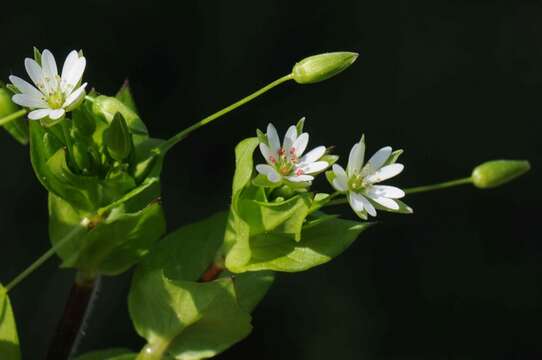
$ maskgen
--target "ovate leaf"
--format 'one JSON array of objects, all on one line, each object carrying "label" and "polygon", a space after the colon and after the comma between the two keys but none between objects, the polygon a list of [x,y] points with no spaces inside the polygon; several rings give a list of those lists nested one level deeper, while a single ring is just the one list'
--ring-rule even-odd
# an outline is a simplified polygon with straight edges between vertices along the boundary
[{"label": "ovate leaf", "polygon": [[155,349],[176,359],[183,360],[193,360],[210,358],[221,352],[248,335],[252,328],[250,324],[251,318],[237,303],[233,281],[227,278],[219,279],[212,282],[202,283],[167,279],[159,270],[148,274],[134,283],[129,296],[129,309],[135,328],[139,335],[146,339],[148,343],[146,349]]},{"label": "ovate leaf", "polygon": [[[104,214],[105,218],[98,220],[96,226],[88,232],[81,233],[64,245],[58,248],[57,253],[63,259],[62,267],[73,267],[87,272],[108,275],[115,275],[125,271],[140,260],[149,250],[152,245],[165,233],[166,227],[163,211],[159,203],[153,202],[137,212],[126,212],[126,207],[121,205]],[[49,228],[51,241],[55,246],[76,228],[80,226],[83,219],[92,215],[76,209],[55,194],[49,194],[49,209],[50,221]]]},{"label": "ovate leaf", "polygon": [[6,289],[0,284],[0,359],[5,360],[20,360],[21,358],[19,343],[15,321],[10,302]]},{"label": "ovate leaf", "polygon": [[301,236],[301,241],[295,242],[291,237],[278,233],[260,233],[249,238],[243,237],[238,238],[241,242],[232,248],[226,259],[226,264],[229,270],[236,272],[267,270],[290,272],[303,271],[327,262],[340,254],[353,243],[364,230],[368,228],[370,224],[334,218],[326,218],[326,221],[317,222],[304,226]]}]

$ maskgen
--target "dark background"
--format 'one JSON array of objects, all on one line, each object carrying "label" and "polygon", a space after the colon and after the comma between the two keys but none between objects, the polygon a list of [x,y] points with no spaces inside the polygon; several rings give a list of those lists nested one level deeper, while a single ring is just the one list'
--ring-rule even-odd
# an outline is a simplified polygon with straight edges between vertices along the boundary
[{"label": "dark background", "polygon": [[[542,357],[542,263],[542,246],[538,235],[540,206],[540,97],[542,90],[542,3],[535,1],[175,1],[4,1],[0,7],[0,77],[5,80],[11,72],[24,77],[23,58],[32,54],[32,46],[51,49],[62,60],[69,50],[83,48],[88,61],[85,82],[110,95],[129,77],[143,118],[154,136],[165,138],[287,72],[302,57],[325,51],[350,50],[361,53],[357,63],[345,73],[325,83],[307,86],[289,83],[188,138],[168,155],[163,177],[163,192],[170,230],[227,207],[234,162],[233,149],[236,143],[272,121],[282,130],[305,115],[312,145],[335,144],[343,159],[362,132],[366,133],[370,153],[387,144],[407,150],[402,158],[407,170],[392,183],[406,187],[466,176],[477,163],[496,158],[529,158],[534,169],[524,178],[496,190],[482,191],[467,187],[410,196],[405,200],[416,209],[414,216],[381,215],[382,223],[365,234],[344,254],[331,263],[303,273],[280,275],[268,296],[254,314],[254,334],[219,357],[223,359],[533,359]],[[0,184],[1,282],[7,282],[48,248],[46,194],[33,176],[27,152],[4,132],[0,133],[1,180]],[[26,360],[41,360],[63,307],[73,276],[72,271],[58,271],[56,258],[11,292]],[[80,351],[119,346],[138,350],[144,342],[132,330],[125,303],[130,276],[106,278]],[[328,189],[322,178],[316,185]]]}]

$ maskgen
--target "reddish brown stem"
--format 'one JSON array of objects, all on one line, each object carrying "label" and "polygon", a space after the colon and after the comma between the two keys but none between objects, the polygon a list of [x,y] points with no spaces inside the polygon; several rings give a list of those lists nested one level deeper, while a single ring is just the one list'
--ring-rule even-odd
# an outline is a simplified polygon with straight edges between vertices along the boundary
[{"label": "reddish brown stem", "polygon": [[214,280],[217,279],[224,269],[220,266],[214,263],[213,262],[203,274],[200,279],[200,282],[209,282]]},{"label": "reddish brown stem", "polygon": [[46,359],[49,360],[67,360],[73,352],[79,340],[81,330],[89,313],[90,307],[88,306],[92,303],[97,287],[98,279],[85,277],[78,274],[78,275],[71,289],[68,300],[65,306],[64,313],[58,325],[57,330],[52,340]]}]

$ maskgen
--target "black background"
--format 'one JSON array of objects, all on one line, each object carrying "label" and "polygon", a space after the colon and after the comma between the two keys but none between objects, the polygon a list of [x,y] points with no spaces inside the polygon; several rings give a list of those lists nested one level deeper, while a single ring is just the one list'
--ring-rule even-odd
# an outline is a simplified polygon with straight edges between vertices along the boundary
[{"label": "black background", "polygon": [[[61,59],[72,49],[84,49],[88,64],[84,80],[104,93],[113,94],[126,77],[130,79],[142,116],[154,136],[165,138],[287,72],[302,57],[325,51],[350,50],[361,53],[357,63],[344,74],[320,84],[305,86],[289,83],[190,137],[169,153],[163,175],[163,194],[170,230],[227,207],[234,162],[233,149],[236,143],[271,121],[283,131],[301,116],[307,116],[306,129],[311,132],[311,145],[337,145],[337,152],[344,157],[363,131],[366,135],[370,153],[387,144],[406,150],[402,160],[407,170],[392,183],[406,187],[466,176],[477,163],[496,158],[529,158],[534,168],[526,177],[499,189],[483,191],[468,187],[407,197],[406,201],[416,209],[413,216],[381,215],[381,224],[367,232],[344,254],[331,263],[303,273],[280,275],[269,295],[254,314],[254,333],[218,358],[227,359],[530,359],[542,356],[541,246],[539,237],[540,189],[540,98],[542,87],[542,3],[535,1],[196,1],[3,1],[0,7],[0,76],[5,80],[10,73],[24,76],[23,57],[31,56],[32,46],[51,49]],[[46,194],[33,176],[27,151],[3,132],[0,136],[0,228],[1,238],[0,277],[4,284],[48,248]],[[42,358],[72,282],[73,271],[57,271],[58,260],[51,261],[11,293],[26,360]],[[106,278],[80,350],[85,351],[121,345],[138,351],[144,342],[132,330],[125,303],[130,276]],[[328,189],[322,178],[315,186]]]}]

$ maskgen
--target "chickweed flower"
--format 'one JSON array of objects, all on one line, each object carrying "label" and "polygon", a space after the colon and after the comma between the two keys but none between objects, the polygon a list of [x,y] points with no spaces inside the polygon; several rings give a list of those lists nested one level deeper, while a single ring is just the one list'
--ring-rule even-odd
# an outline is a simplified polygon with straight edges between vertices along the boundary
[{"label": "chickweed flower", "polygon": [[52,120],[57,120],[63,117],[67,111],[72,110],[84,96],[87,82],[79,86],[86,64],[86,59],[78,54],[75,50],[69,53],[64,63],[61,76],[59,76],[56,62],[52,53],[48,50],[44,50],[41,59],[41,66],[35,59],[25,58],[25,67],[28,74],[35,86],[20,78],[13,75],[9,77],[11,83],[21,92],[12,96],[12,101],[19,105],[33,110],[28,115],[29,120],[37,120],[48,117]]},{"label": "chickweed flower", "polygon": [[351,150],[346,171],[338,164],[333,165],[330,178],[332,186],[338,191],[342,193],[346,193],[347,199],[351,207],[357,215],[364,219],[367,219],[367,215],[376,216],[376,208],[389,211],[398,211],[411,213],[412,209],[397,200],[405,196],[405,192],[397,187],[376,184],[393,177],[402,172],[404,165],[394,162],[392,155],[392,148],[388,146],[377,151],[364,166],[365,148],[365,142],[363,136],[359,143],[356,143]]},{"label": "chickweed flower", "polygon": [[309,184],[314,178],[314,174],[321,172],[329,167],[329,162],[319,160],[326,154],[326,146],[319,146],[304,155],[309,139],[309,134],[305,132],[298,135],[298,128],[294,125],[290,126],[285,135],[282,146],[276,129],[271,122],[267,128],[266,138],[268,143],[261,141],[259,147],[261,152],[267,163],[257,165],[256,170],[267,177],[270,182],[279,183],[284,180],[294,183]]}]

